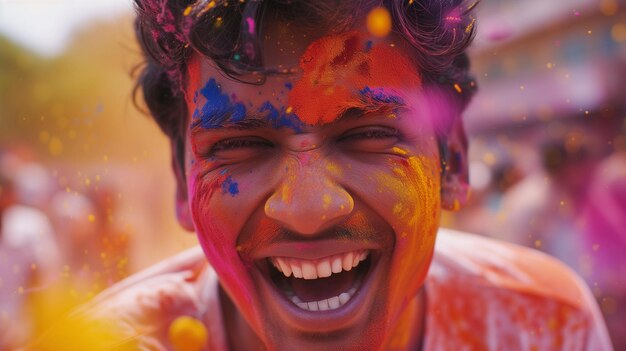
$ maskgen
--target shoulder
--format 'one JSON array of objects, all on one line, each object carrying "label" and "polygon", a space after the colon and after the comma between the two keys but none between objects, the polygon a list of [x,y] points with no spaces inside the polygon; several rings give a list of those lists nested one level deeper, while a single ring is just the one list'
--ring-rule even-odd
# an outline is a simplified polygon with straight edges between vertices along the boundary
[{"label": "shoulder", "polygon": [[[187,316],[195,318],[211,329],[221,328],[216,321],[221,321],[221,313],[218,300],[218,282],[214,271],[206,261],[201,249],[196,247],[176,255],[122,281],[101,293],[89,303],[72,312],[60,326],[65,325],[74,326],[91,332],[91,340],[86,340],[80,347],[108,346],[131,345],[129,349],[168,350],[168,333],[170,325],[177,317]],[[60,336],[69,333],[61,328],[53,328],[39,343],[61,340]],[[220,335],[213,336],[213,342],[219,341]]]},{"label": "shoulder", "polygon": [[507,345],[518,345],[514,349],[526,350],[533,345],[538,349],[566,350],[611,350],[605,328],[594,300],[585,284],[573,271],[555,259],[538,251],[466,233],[440,229],[433,261],[427,282],[427,291],[432,338],[445,337],[447,343],[454,340],[486,350],[499,349]]},{"label": "shoulder", "polygon": [[[101,305],[109,306],[126,303],[129,297],[137,298],[142,296],[151,297],[161,294],[173,294],[179,291],[181,287],[195,287],[200,281],[200,276],[205,270],[209,268],[201,249],[197,246],[162,261],[119,282],[101,293],[88,305],[84,308],[96,308]],[[160,287],[154,290],[155,285]]]},{"label": "shoulder", "polygon": [[431,271],[436,279],[443,279],[447,276],[453,276],[474,281],[478,284],[491,287],[503,288],[545,297],[575,306],[582,305],[586,289],[581,279],[569,268],[559,261],[541,252],[521,246],[471,234],[445,229],[440,229],[435,248],[435,254]]}]

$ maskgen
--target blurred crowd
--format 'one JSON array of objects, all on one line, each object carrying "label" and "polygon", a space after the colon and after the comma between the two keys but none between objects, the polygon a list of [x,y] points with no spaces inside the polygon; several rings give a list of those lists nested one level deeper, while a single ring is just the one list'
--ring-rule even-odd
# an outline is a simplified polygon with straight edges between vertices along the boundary
[{"label": "blurred crowd", "polygon": [[131,236],[127,228],[121,228],[114,219],[117,211],[118,198],[114,186],[100,182],[91,186],[67,183],[62,187],[49,167],[39,162],[32,151],[23,147],[6,147],[0,150],[0,350],[8,350],[38,334],[71,308],[93,296],[98,292],[128,275],[130,242]]},{"label": "blurred crowd", "polygon": [[556,257],[582,276],[595,295],[605,317],[616,350],[626,350],[626,237],[626,121],[621,114],[610,116],[579,120],[574,118],[553,123],[544,123],[520,132],[508,133],[506,142],[496,136],[490,138],[492,142],[478,148],[483,157],[477,157],[470,170],[470,176],[474,191],[470,207],[461,211],[454,219],[452,225],[465,231],[474,232],[534,248]]}]

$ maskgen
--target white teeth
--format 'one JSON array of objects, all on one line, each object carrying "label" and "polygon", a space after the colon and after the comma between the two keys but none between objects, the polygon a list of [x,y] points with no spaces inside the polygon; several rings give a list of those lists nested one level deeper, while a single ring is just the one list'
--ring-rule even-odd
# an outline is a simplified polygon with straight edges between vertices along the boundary
[{"label": "white teeth", "polygon": [[[283,272],[286,277],[288,277],[292,274],[292,270],[290,265],[286,263],[284,259],[280,257],[275,258],[275,259],[278,265],[277,269],[278,268],[281,272]],[[275,266],[277,265],[275,264],[274,264]]]},{"label": "white teeth", "polygon": [[350,298],[351,296],[347,293],[341,293],[339,296],[339,301],[341,305],[345,304]]},{"label": "white teeth", "polygon": [[352,269],[353,259],[354,255],[353,252],[349,252],[343,256],[343,268],[345,271],[349,271]]},{"label": "white teeth", "polygon": [[359,264],[360,260],[360,252],[357,252],[359,253],[353,255],[353,261],[352,266],[353,268],[357,266]]},{"label": "white teeth", "polygon": [[339,256],[333,256],[332,261],[332,273],[340,273],[342,270],[342,258]]},{"label": "white teeth", "polygon": [[[296,278],[312,279],[323,278],[345,271],[349,271],[367,258],[369,254],[369,250],[358,250],[315,260],[309,260],[293,258],[279,257],[270,257],[269,261],[277,270],[281,272],[288,278],[292,275]],[[302,309],[310,311],[324,311],[337,309],[344,305],[353,297],[356,292],[356,288],[352,287],[351,289],[336,296],[330,298],[317,301],[312,301],[304,302],[299,297],[292,293],[286,293],[287,297],[296,305]]]},{"label": "white teeth", "polygon": [[340,273],[343,271],[349,271],[367,258],[369,250],[357,250],[316,260],[309,260],[293,258],[277,257],[270,257],[269,262],[279,271],[283,273],[285,277],[289,277],[293,274],[294,278],[303,278],[308,280],[329,277],[333,274]]},{"label": "white teeth", "polygon": [[332,272],[331,266],[330,259],[326,258],[328,259],[323,259],[318,262],[317,267],[317,274],[319,278],[327,277],[331,276]]},{"label": "white teeth", "polygon": [[289,260],[288,262],[293,273],[294,277],[299,278],[303,278],[303,274],[302,269],[299,262],[294,262],[293,260]]},{"label": "white teeth", "polygon": [[339,308],[347,303],[352,297],[355,294],[356,290],[355,288],[351,288],[348,292],[341,293],[340,295],[318,301],[303,302],[296,296],[290,297],[291,301],[300,308],[304,310],[313,311],[321,311],[334,310]]},{"label": "white teeth", "polygon": [[336,309],[342,306],[342,304],[340,301],[339,297],[336,296],[329,299],[328,300],[329,305],[331,309]]},{"label": "white teeth", "polygon": [[311,261],[302,261],[302,272],[304,279],[316,279],[317,277],[317,270],[315,264]]},{"label": "white teeth", "polygon": [[278,258],[272,257],[274,258],[270,258],[271,263],[281,272],[284,272],[283,268],[279,263],[280,258]]},{"label": "white teeth", "polygon": [[317,302],[320,311],[330,310],[329,304],[329,300],[327,299],[323,300],[321,300]]}]

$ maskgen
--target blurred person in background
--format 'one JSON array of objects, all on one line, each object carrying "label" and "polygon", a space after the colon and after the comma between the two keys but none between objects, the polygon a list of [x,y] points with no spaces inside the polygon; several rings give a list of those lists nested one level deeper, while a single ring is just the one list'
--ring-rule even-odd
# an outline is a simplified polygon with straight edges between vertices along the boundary
[{"label": "blurred person in background", "polygon": [[626,270],[626,221],[626,163],[624,150],[614,147],[613,141],[623,139],[623,118],[617,117],[587,125],[583,130],[579,125],[567,126],[544,142],[540,148],[540,166],[512,189],[504,198],[500,218],[489,229],[489,235],[498,235],[510,241],[541,250],[560,259],[580,274],[591,288],[603,309],[616,349],[626,349],[624,326],[626,322],[626,281],[624,274]]},{"label": "blurred person in background", "polygon": [[51,216],[58,235],[71,284],[81,293],[83,301],[89,297],[120,280],[128,275],[129,249],[129,234],[123,230],[114,222],[113,217],[116,212],[116,202],[113,189],[106,185],[99,185],[97,190],[91,190],[84,193],[77,191],[59,191],[52,199]]},{"label": "blurred person in background", "polygon": [[526,246],[538,248],[554,255],[576,268],[577,248],[580,239],[578,225],[575,221],[577,211],[584,203],[589,181],[589,170],[593,168],[598,161],[589,154],[590,150],[587,146],[582,146],[571,153],[565,148],[565,139],[556,139],[543,144],[540,150],[541,166],[529,174],[504,197],[502,207],[502,218],[500,228],[491,228],[494,232],[506,235],[506,239]]},{"label": "blurred person in background", "polygon": [[7,173],[4,161],[11,157],[8,153],[0,154],[0,350],[9,350],[27,341],[34,331],[36,322],[31,309],[32,296],[37,294],[46,289],[59,279],[61,259],[52,226],[47,216],[36,208],[24,205],[18,202],[20,190],[15,186],[14,179]]},{"label": "blurred person in background", "polygon": [[112,184],[100,183],[97,189],[92,189],[88,194],[94,205],[94,222],[97,228],[97,233],[94,241],[98,242],[96,250],[100,253],[100,260],[98,263],[99,279],[102,287],[107,287],[129,275],[129,265],[131,264],[130,249],[132,233],[128,228],[122,228],[117,220],[118,212],[118,199],[116,195],[116,189]]},{"label": "blurred person in background", "polygon": [[[607,324],[612,336],[615,348],[619,350],[626,349],[626,171],[626,148],[618,150],[600,163],[590,177],[590,184],[586,202],[583,206],[581,213],[582,223],[582,245],[584,249],[581,257],[583,264],[582,274],[592,287],[599,301],[607,320]],[[625,132],[621,138],[626,137]]]}]

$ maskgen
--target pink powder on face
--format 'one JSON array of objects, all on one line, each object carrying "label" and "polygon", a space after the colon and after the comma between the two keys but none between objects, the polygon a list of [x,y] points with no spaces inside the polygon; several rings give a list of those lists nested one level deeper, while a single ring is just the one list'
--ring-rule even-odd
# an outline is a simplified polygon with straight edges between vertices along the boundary
[{"label": "pink powder on face", "polygon": [[301,57],[300,64],[303,74],[289,94],[289,104],[300,120],[309,125],[324,124],[332,122],[350,107],[361,107],[364,103],[359,92],[368,87],[400,92],[409,89],[413,90],[421,86],[421,80],[416,64],[399,48],[384,42],[378,42],[370,46],[363,34],[356,32],[349,32],[339,35],[325,37],[312,43]]}]

